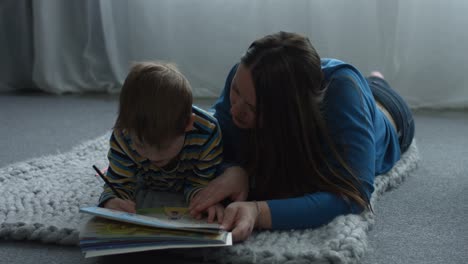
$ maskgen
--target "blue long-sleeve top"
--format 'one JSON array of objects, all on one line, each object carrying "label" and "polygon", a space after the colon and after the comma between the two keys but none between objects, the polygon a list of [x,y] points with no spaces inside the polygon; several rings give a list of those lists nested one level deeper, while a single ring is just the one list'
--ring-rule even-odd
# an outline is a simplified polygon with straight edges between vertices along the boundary
[{"label": "blue long-sleeve top", "polygon": [[[366,80],[358,70],[351,65],[335,59],[323,59],[321,64],[325,83],[328,87],[324,99],[324,116],[330,135],[338,150],[345,149],[339,146],[346,145],[346,153],[340,153],[356,172],[362,184],[362,189],[369,200],[374,189],[373,185],[375,176],[389,171],[400,158],[400,149],[397,134],[387,117],[377,108],[374,98]],[[272,200],[267,201],[270,209],[272,222],[272,229],[294,229],[313,228],[326,224],[339,215],[362,212],[362,210],[355,202],[346,200],[335,194],[323,191],[308,194],[300,197]],[[229,94],[232,80],[238,66],[234,66],[228,75],[223,92],[213,107],[217,119],[222,129],[224,145],[224,157],[226,161],[240,161],[240,138],[245,131],[236,127],[232,120]],[[328,154],[330,163],[337,167],[338,171],[346,172],[332,156]]]}]

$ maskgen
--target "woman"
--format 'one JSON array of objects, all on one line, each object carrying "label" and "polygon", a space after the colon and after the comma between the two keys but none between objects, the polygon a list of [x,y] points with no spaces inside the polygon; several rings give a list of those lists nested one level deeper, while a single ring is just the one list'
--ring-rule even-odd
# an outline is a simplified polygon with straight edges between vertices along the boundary
[{"label": "woman", "polygon": [[[280,32],[254,41],[241,59],[240,64],[234,66],[227,78],[223,93],[214,106],[215,114],[222,128],[226,161],[230,161],[230,167],[194,198],[190,206],[190,213],[195,216],[213,204],[227,198],[236,201],[226,207],[222,224],[225,229],[232,230],[234,239],[239,241],[247,239],[254,228],[265,229],[297,229],[318,227],[329,222],[339,215],[361,212],[365,209],[370,209],[370,200],[375,176],[388,172],[408,148],[412,141],[414,133],[414,122],[407,105],[377,72],[367,79],[353,66],[334,59],[321,59],[307,38],[295,33]],[[245,201],[248,192],[250,201]]]}]

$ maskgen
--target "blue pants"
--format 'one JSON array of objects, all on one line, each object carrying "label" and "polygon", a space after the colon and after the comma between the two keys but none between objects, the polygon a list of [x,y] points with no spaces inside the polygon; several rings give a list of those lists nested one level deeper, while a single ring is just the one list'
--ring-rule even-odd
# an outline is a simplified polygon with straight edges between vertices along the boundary
[{"label": "blue pants", "polygon": [[402,153],[406,152],[413,140],[415,128],[414,120],[410,109],[401,96],[394,90],[390,86],[384,79],[374,76],[372,76],[367,78],[368,83],[375,99],[377,101],[390,113],[397,127],[401,152]]}]

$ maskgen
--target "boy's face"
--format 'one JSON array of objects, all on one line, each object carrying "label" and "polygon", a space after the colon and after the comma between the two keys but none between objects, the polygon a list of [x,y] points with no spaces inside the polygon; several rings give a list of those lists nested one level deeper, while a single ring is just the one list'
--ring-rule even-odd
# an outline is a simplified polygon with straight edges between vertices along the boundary
[{"label": "boy's face", "polygon": [[138,153],[140,155],[144,157],[149,159],[151,163],[158,167],[163,167],[166,165],[176,157],[182,149],[184,145],[185,139],[185,135],[181,135],[163,145],[161,148],[157,148],[150,146],[146,145],[139,141],[137,137],[133,136],[131,137],[134,144],[135,149]]}]

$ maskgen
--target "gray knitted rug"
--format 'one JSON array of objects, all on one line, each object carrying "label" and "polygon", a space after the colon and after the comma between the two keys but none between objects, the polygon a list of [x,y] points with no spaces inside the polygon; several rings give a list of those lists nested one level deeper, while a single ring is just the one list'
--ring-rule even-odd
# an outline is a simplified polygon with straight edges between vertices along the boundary
[{"label": "gray knitted rug", "polygon": [[[86,142],[65,153],[38,158],[10,165],[0,169],[0,239],[28,240],[76,246],[78,242],[78,227],[90,217],[78,212],[79,207],[95,205],[100,195],[102,182],[94,176],[92,164],[105,167],[109,133],[94,140]],[[272,232],[266,231],[256,233],[245,242],[231,247],[200,250],[172,250],[181,253],[186,257],[192,256],[222,263],[356,263],[363,257],[367,249],[367,233],[374,222],[373,214],[365,212],[359,215],[345,215],[320,228],[309,230]],[[375,191],[371,200],[372,205],[386,191],[399,185],[417,166],[419,159],[419,153],[414,141],[409,150],[389,173],[377,177],[375,181]],[[138,198],[146,207],[157,199],[150,193],[140,193]]]}]

